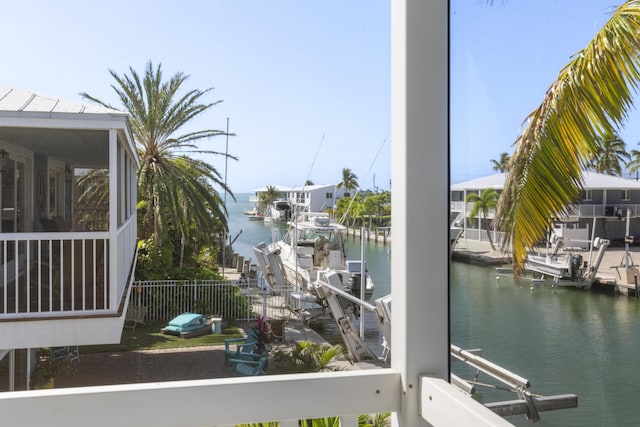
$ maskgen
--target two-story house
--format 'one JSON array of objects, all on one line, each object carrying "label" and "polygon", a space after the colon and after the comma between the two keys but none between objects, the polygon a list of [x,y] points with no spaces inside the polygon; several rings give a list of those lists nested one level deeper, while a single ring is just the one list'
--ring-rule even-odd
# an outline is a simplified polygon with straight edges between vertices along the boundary
[{"label": "two-story house", "polygon": [[[640,181],[586,171],[583,175],[583,189],[579,197],[570,208],[570,215],[557,219],[558,227],[585,229],[585,235],[605,238],[615,241],[623,241],[627,233],[627,214],[629,218],[629,235],[640,237]],[[464,226],[464,235],[467,239],[478,240],[486,239],[486,230],[491,230],[491,221],[494,215],[494,209],[490,210],[486,218],[479,214],[472,222],[468,218],[474,204],[465,202],[469,193],[480,194],[485,188],[493,188],[499,193],[504,189],[505,173],[499,173],[451,185],[450,192],[450,205],[451,221]],[[501,237],[501,233],[494,231],[497,242]]]},{"label": "two-story house", "polygon": [[0,357],[10,357],[10,388],[26,388],[35,351],[39,347],[84,345],[119,342],[128,301],[128,291],[133,278],[136,250],[136,171],[138,162],[127,113],[6,87],[0,87],[0,267]]}]

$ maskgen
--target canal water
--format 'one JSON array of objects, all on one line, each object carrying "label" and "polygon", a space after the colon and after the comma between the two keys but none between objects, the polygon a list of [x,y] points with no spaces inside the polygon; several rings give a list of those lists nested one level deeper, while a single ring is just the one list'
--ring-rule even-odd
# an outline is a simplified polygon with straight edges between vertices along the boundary
[{"label": "canal water", "polygon": [[[640,301],[633,298],[570,288],[532,287],[526,282],[515,284],[512,279],[496,276],[495,268],[455,262],[451,264],[450,285],[451,300],[450,313],[451,342],[465,349],[480,348],[485,358],[529,380],[532,392],[546,396],[572,393],[578,395],[578,408],[543,412],[537,426],[621,426],[640,425],[640,411],[636,406],[640,399]],[[229,204],[231,235],[235,236],[242,229],[233,249],[243,256],[252,257],[251,247],[261,241],[271,241],[271,226],[257,221],[250,221],[241,214],[250,207],[247,195],[238,195],[238,203]],[[366,249],[368,266],[376,284],[375,298],[386,295],[390,288],[390,246],[368,242]],[[482,401],[510,400],[516,398],[515,394],[479,387],[476,397]],[[377,352],[381,339],[374,321],[368,320],[365,327],[365,340]],[[339,342],[340,338],[331,323],[319,325],[330,342]],[[452,362],[452,371],[465,378],[471,378],[475,372]],[[349,258],[359,258],[360,242],[349,238]],[[520,426],[533,425],[523,416],[508,417],[510,422]],[[497,384],[485,376],[480,376],[477,381]]]}]

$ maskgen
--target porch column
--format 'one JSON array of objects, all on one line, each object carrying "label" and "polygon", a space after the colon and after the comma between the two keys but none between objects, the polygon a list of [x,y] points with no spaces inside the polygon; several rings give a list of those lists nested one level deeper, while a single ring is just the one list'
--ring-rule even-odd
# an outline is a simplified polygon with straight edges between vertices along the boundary
[{"label": "porch column", "polygon": [[392,207],[393,248],[391,262],[391,273],[393,301],[392,319],[391,366],[401,372],[403,394],[401,398],[401,411],[395,415],[394,424],[402,426],[421,426],[428,425],[420,413],[420,377],[424,375],[449,380],[448,281],[449,246],[448,147],[448,1],[401,0],[391,2],[392,66]]},{"label": "porch column", "polygon": [[110,129],[109,132],[109,261],[108,265],[109,271],[109,311],[116,312],[119,305],[119,294],[118,290],[119,270],[117,250],[118,210],[118,183],[119,177],[118,170],[117,129]]}]

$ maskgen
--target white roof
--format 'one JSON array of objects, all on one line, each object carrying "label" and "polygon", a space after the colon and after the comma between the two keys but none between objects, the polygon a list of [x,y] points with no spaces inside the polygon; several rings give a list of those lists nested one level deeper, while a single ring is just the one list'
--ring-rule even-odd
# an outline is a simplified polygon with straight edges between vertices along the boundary
[{"label": "white roof", "polygon": [[117,110],[105,108],[101,106],[86,104],[80,102],[67,100],[55,97],[38,94],[30,91],[2,86],[0,86],[0,113],[5,112],[55,113],[82,113],[93,114],[126,115],[126,113]]},{"label": "white roof", "polygon": [[[640,181],[621,177],[602,174],[590,171],[583,171],[584,188],[593,190],[598,189],[640,189]],[[467,181],[451,185],[451,191],[478,190],[488,188],[493,188],[497,190],[503,190],[507,174],[501,173],[496,174]]]},{"label": "white roof", "polygon": [[[281,192],[286,192],[291,191],[294,189],[293,188],[285,186],[276,185],[271,187],[275,187],[276,191]],[[259,188],[252,191],[256,193],[263,192],[268,192],[267,187],[263,187]]]},{"label": "white roof", "polygon": [[454,191],[475,190],[489,188],[493,188],[497,190],[503,190],[506,178],[506,174],[502,173],[492,175],[483,177],[451,185],[450,190]]},{"label": "white roof", "polygon": [[[320,185],[310,185],[298,187],[291,187],[276,185],[274,186],[278,192],[292,192],[313,191],[319,189],[331,187],[332,188],[336,187],[332,184]],[[253,192],[266,192],[268,187],[262,187],[257,189],[253,190]]]},{"label": "white roof", "polygon": [[297,192],[304,191],[312,191],[321,189],[332,188],[336,187],[332,184],[321,185],[319,184],[314,184],[312,185],[308,185],[294,188],[293,191],[299,191]]}]

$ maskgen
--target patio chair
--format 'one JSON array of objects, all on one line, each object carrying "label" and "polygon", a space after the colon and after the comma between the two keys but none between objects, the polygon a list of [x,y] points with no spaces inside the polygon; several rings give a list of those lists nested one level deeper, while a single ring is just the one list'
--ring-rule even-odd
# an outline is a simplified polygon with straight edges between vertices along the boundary
[{"label": "patio chair", "polygon": [[135,327],[139,324],[144,326],[145,322],[146,312],[146,306],[139,306],[129,305],[127,311],[124,324],[124,328],[131,328],[133,333],[135,333]]},{"label": "patio chair", "polygon": [[[252,360],[257,355],[258,357],[264,353],[270,351],[271,347],[270,345],[265,343],[261,330],[255,327],[251,327],[246,338],[233,338],[224,340],[225,346],[224,355],[225,353],[225,364],[229,364],[231,358]],[[235,345],[235,349],[231,347]]]},{"label": "patio chair", "polygon": [[79,362],[80,358],[80,355],[78,346],[72,346],[74,347],[66,346],[61,347],[50,347],[51,360],[59,360],[66,359],[70,362],[75,361]]},{"label": "patio chair", "polygon": [[263,355],[256,360],[236,359],[230,359],[233,365],[233,369],[237,374],[245,376],[257,376],[265,374],[266,365],[268,361],[268,355]]}]

